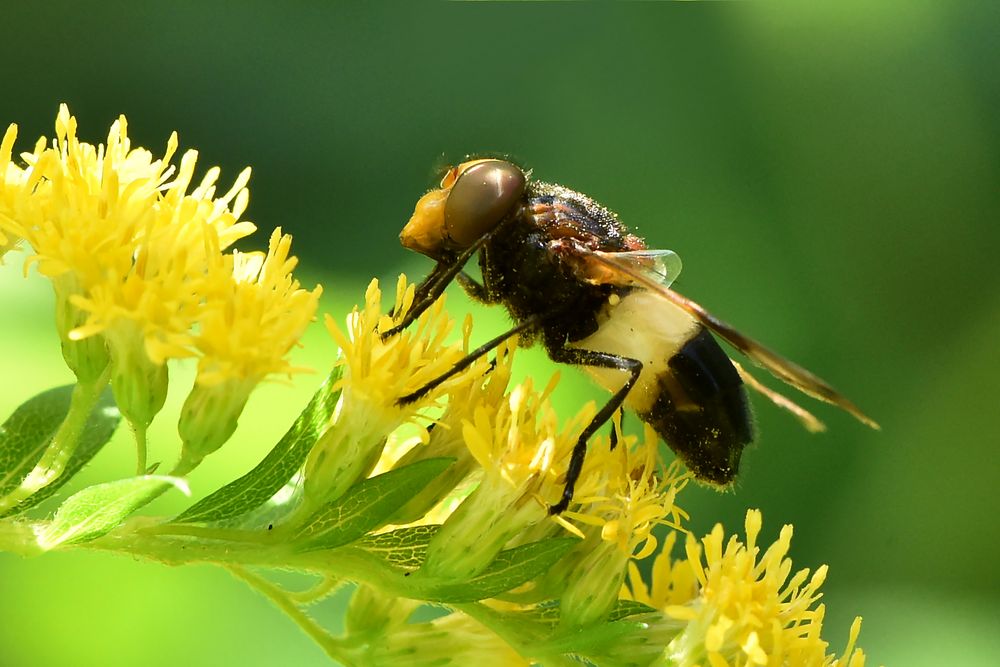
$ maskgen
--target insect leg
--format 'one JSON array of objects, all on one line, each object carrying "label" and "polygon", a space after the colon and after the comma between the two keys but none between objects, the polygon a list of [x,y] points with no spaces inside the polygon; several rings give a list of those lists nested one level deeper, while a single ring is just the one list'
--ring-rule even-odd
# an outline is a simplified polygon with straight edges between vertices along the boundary
[{"label": "insect leg", "polygon": [[564,347],[551,351],[550,355],[553,361],[570,364],[618,369],[630,373],[625,383],[598,412],[579,437],[573,449],[567,470],[563,495],[559,502],[549,508],[549,514],[559,514],[567,508],[573,496],[575,485],[581,473],[589,438],[605,423],[610,419],[616,410],[620,409],[629,392],[639,377],[643,367],[641,361],[608,353]]},{"label": "insect leg", "polygon": [[396,400],[398,405],[404,405],[418,400],[442,383],[468,367],[479,358],[483,356],[498,346],[506,340],[538,324],[538,318],[528,318],[511,329],[487,342],[472,351],[445,373],[429,382],[415,391]]},{"label": "insect leg", "polygon": [[434,303],[467,262],[489,239],[491,235],[484,235],[478,239],[469,247],[453,258],[439,262],[425,280],[418,285],[413,303],[399,324],[381,334],[383,340],[392,336],[406,328]]},{"label": "insect leg", "polygon": [[[433,268],[429,274],[415,287],[413,304],[422,303],[425,299],[428,291],[436,285],[441,275],[450,263],[439,261]],[[389,309],[388,314],[392,318],[395,313],[396,307],[394,306]]]},{"label": "insect leg", "polygon": [[496,302],[490,296],[485,286],[481,284],[464,272],[460,272],[456,277],[458,283],[468,295],[472,299],[479,302],[488,304]]}]

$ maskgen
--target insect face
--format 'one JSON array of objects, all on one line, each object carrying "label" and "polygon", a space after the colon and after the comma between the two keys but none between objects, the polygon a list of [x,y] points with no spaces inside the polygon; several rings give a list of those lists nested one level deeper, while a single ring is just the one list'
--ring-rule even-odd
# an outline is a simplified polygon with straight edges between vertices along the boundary
[{"label": "insect face", "polygon": [[436,259],[444,255],[465,249],[493,230],[499,222],[507,216],[520,201],[526,185],[525,173],[518,167],[508,161],[489,159],[466,162],[448,171],[438,189],[431,190],[418,201],[413,215],[401,233],[400,239],[403,246]]}]

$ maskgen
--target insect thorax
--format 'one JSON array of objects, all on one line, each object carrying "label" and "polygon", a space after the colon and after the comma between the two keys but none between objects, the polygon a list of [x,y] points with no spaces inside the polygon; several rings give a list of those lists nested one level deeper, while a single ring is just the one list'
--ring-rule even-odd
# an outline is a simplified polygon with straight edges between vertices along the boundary
[{"label": "insect thorax", "polygon": [[544,322],[531,334],[541,337],[547,348],[554,349],[592,334],[598,328],[598,315],[612,293],[627,291],[617,287],[589,284],[580,280],[569,265],[553,249],[554,238],[545,228],[538,226],[526,208],[522,215],[487,244],[480,256],[481,271],[492,300],[502,302],[515,320],[520,323],[532,317],[544,316]]}]

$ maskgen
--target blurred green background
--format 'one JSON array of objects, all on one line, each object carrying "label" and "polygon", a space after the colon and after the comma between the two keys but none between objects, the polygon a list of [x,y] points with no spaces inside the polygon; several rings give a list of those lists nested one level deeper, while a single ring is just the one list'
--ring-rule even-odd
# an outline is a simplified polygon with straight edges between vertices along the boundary
[{"label": "blurred green background", "polygon": [[[543,178],[586,192],[615,210],[653,246],[674,249],[686,264],[677,288],[834,383],[882,423],[883,432],[871,432],[830,407],[811,405],[830,430],[812,437],[785,415],[757,400],[760,443],[745,455],[742,479],[734,494],[692,488],[681,497],[698,535],[717,521],[739,531],[747,506],[763,509],[767,539],[794,522],[793,556],[798,567],[828,563],[826,637],[840,648],[854,614],[865,616],[861,639],[873,665],[988,665],[1000,654],[997,499],[1000,300],[997,256],[1000,249],[1000,50],[996,10],[964,3],[841,3],[827,7],[746,3],[699,5],[349,5],[318,3],[74,3],[6,3],[0,53],[0,125],[19,123],[21,150],[51,130],[59,102],[69,103],[86,141],[101,142],[118,113],[127,114],[132,142],[160,153],[171,130],[200,151],[202,169],[219,164],[226,184],[252,164],[250,219],[261,226],[257,247],[277,224],[294,235],[303,282],[325,284],[324,309],[340,319],[372,277],[422,276],[430,263],[398,246],[397,233],[439,166],[471,152],[497,151],[513,155]],[[174,569],[102,554],[58,553],[28,561],[0,553],[0,665],[327,664],[324,657],[289,620],[222,570],[201,566]],[[36,277],[24,282],[16,255],[1,268],[0,415],[42,389],[71,381],[59,358],[48,285]],[[264,388],[254,396],[235,439],[191,478],[199,496],[248,469],[267,451],[320,380],[318,375]],[[74,485],[131,474],[132,446],[124,429]],[[602,393],[570,367],[556,397],[564,414]],[[334,347],[318,324],[297,359],[322,371],[333,360]],[[171,460],[177,449],[170,405],[152,431],[152,460]],[[475,311],[479,341],[504,327],[504,313],[472,306],[454,289],[450,308]],[[519,357],[519,371],[548,377],[553,365],[537,350]],[[191,382],[190,369],[181,367],[171,383],[174,410]],[[183,503],[163,498],[154,510],[173,512]]]}]

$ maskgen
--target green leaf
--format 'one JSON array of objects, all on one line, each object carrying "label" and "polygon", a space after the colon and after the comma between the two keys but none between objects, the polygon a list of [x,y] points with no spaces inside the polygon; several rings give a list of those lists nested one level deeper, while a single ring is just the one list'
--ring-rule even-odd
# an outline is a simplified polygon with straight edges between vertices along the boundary
[{"label": "green leaf", "polygon": [[[540,664],[592,664],[613,667],[634,667],[651,664],[662,651],[665,644],[677,631],[661,627],[656,633],[649,630],[656,616],[662,617],[662,613],[641,603],[624,600],[620,600],[608,620],[581,627],[566,627],[561,621],[558,601],[551,601],[524,611],[502,610],[478,603],[456,605],[457,609],[466,613],[502,637],[516,641],[515,648],[520,647],[538,658]],[[625,620],[633,616],[645,617]]]},{"label": "green leaf", "polygon": [[618,600],[615,606],[610,613],[608,622],[615,622],[632,616],[658,612],[658,610],[643,603],[637,601],[627,600]]},{"label": "green leaf", "polygon": [[435,478],[454,462],[454,458],[431,458],[366,479],[355,485],[339,498],[313,515],[296,537],[307,550],[335,548],[356,540],[378,527],[404,504],[421,491]]},{"label": "green leaf", "polygon": [[[6,495],[18,487],[36,465],[69,411],[75,385],[68,385],[47,390],[30,399],[17,408],[0,428],[0,496]],[[105,388],[90,412],[80,435],[76,448],[60,476],[22,502],[2,513],[1,517],[20,513],[36,505],[52,495],[94,457],[112,436],[121,418],[110,390]]]},{"label": "green leaf", "polygon": [[39,545],[44,549],[51,549],[57,546],[88,541],[101,536],[118,527],[127,516],[173,486],[189,495],[185,479],[165,476],[140,476],[91,486],[80,491],[66,500],[57,511],[53,519],[38,538]]},{"label": "green leaf", "polygon": [[419,578],[419,572],[414,574],[414,583],[420,583],[420,599],[434,602],[451,603],[471,602],[495,596],[514,588],[537,576],[551,567],[580,540],[574,538],[553,538],[523,545],[501,552],[484,573],[463,582],[433,582]]},{"label": "green leaf", "polygon": [[534,647],[547,639],[558,625],[559,619],[559,607],[555,600],[529,609],[516,611],[507,609],[503,610],[478,602],[455,605],[455,608],[466,613],[502,637],[516,638],[521,645]]},{"label": "green leaf", "polygon": [[301,467],[313,445],[328,426],[341,393],[340,388],[336,388],[344,367],[337,365],[288,431],[262,461],[251,471],[191,506],[175,519],[174,523],[187,523],[221,521],[234,518],[253,510],[269,500]]},{"label": "green leaf", "polygon": [[[597,623],[580,628],[568,628],[558,631],[547,640],[538,644],[538,650],[543,653],[556,653],[573,654],[589,656],[593,652],[599,653],[607,651],[608,647],[619,646],[625,643],[626,638],[637,633],[648,633],[648,623],[637,620],[617,620]],[[604,660],[597,663],[604,664]]]},{"label": "green leaf", "polygon": [[356,545],[374,556],[393,566],[410,569],[417,569],[425,560],[427,547],[430,541],[439,529],[440,525],[423,525],[403,528],[365,538]]}]

